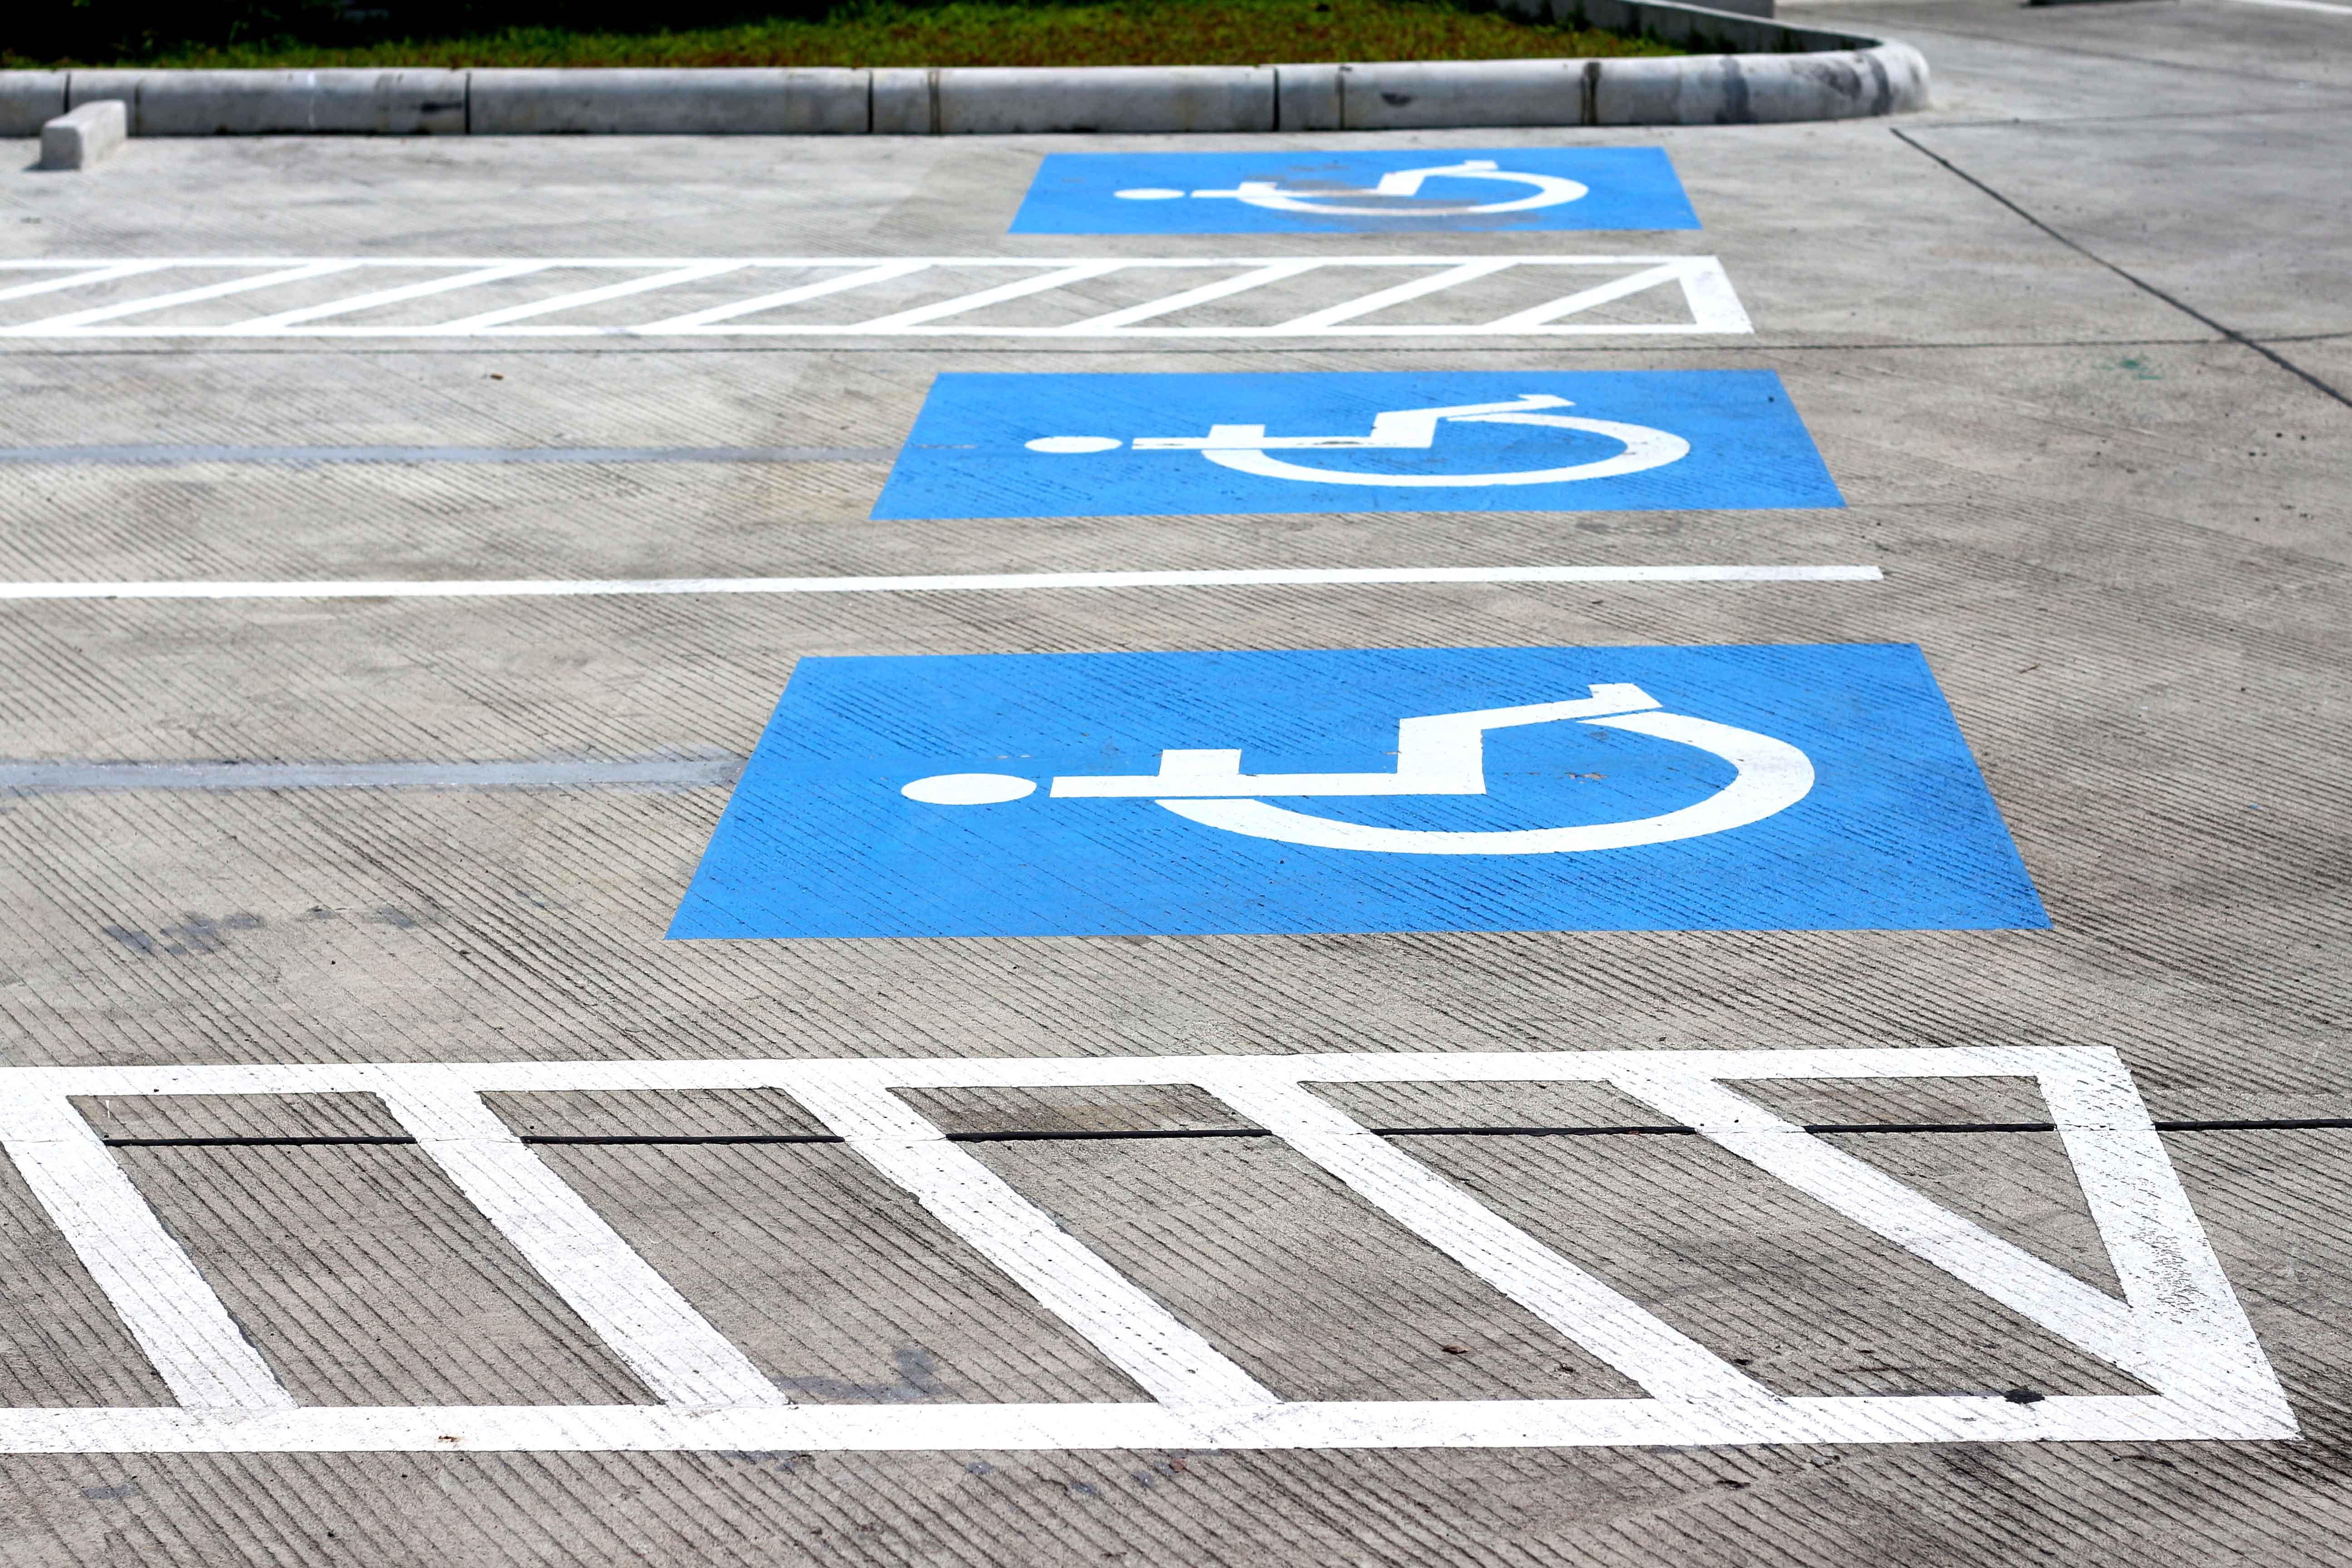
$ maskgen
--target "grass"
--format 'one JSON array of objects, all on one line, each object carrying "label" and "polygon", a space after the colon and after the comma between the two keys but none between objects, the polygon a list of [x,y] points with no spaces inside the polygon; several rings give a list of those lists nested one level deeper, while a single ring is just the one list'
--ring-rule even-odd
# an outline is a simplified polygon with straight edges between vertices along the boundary
[{"label": "grass", "polygon": [[312,68],[341,67],[890,67],[1219,64],[1674,55],[1678,48],[1601,31],[1533,24],[1449,0],[1073,0],[1069,3],[1009,5],[972,0],[925,5],[903,0],[853,0],[820,21],[778,19],[734,26],[624,34],[521,27],[479,37],[328,47],[285,42],[182,50],[137,62],[167,68]]}]

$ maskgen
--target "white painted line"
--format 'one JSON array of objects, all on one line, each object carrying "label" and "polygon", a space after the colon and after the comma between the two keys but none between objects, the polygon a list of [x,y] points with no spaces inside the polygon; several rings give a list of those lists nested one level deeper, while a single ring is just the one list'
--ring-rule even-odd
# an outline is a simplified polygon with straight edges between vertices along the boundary
[{"label": "white painted line", "polygon": [[1303,314],[1280,323],[1274,331],[1287,333],[1304,334],[1318,331],[1397,304],[1407,302],[1504,270],[1512,265],[1511,258],[1473,259],[1421,279],[1370,292],[1350,301]]},{"label": "white painted line", "polygon": [[1203,1062],[1194,1068],[1216,1095],[1348,1184],[1354,1192],[1658,1398],[1773,1402],[1772,1392],[1498,1215],[1475,1198],[1284,1076],[1282,1058],[1234,1058],[1211,1071]]},{"label": "white painted line", "polygon": [[1228,278],[1153,300],[1080,320],[1057,330],[1066,335],[1084,335],[1106,332],[1202,304],[1219,300],[1309,271],[1318,264],[1309,258],[1271,263]]},{"label": "white painted line", "polygon": [[2230,3],[2333,14],[2339,16],[2352,16],[2352,6],[2326,3],[2323,0],[2230,0]]},{"label": "white painted line", "polygon": [[884,333],[927,323],[1046,291],[1058,287],[1086,281],[1122,268],[1122,263],[1115,260],[1097,260],[1075,264],[1051,272],[855,323],[850,331]]},{"label": "white painted line", "polygon": [[793,1093],[851,1147],[1083,1337],[1163,1405],[1201,1418],[1222,1418],[1275,1405],[1277,1397],[1058,1226],[1052,1216],[1024,1197],[882,1085],[860,1081],[859,1064],[845,1064],[841,1075],[798,1075]]},{"label": "white painted line", "polygon": [[72,330],[190,303],[203,302],[353,269],[361,264],[353,259],[307,262],[257,275],[43,319],[9,331],[26,335],[65,335]]},{"label": "white painted line", "polygon": [[292,1409],[295,1402],[240,1330],[219,1299],[65,1094],[27,1090],[0,1094],[0,1144],[175,1399],[189,1411],[261,1412]]},{"label": "white painted line", "polygon": [[1683,1076],[1629,1074],[1612,1079],[1615,1088],[1666,1114],[1770,1174],[2112,1364],[2156,1384],[2183,1348],[2145,1334],[2146,1326],[2130,1307],[1915,1193],[1892,1178],[1720,1085]]},{"label": "white painted line", "polygon": [[0,583],[0,600],[421,598],[956,592],[1125,588],[1465,584],[1879,582],[1884,574],[1875,565],[1676,565],[1270,569],[1045,573],[887,577],[387,581]]},{"label": "white painted line", "polygon": [[418,1145],[647,1388],[671,1405],[732,1407],[787,1405],[793,1403],[734,1345],[708,1322],[466,1085],[462,1075],[415,1065],[383,1074],[374,1089]]},{"label": "white painted line", "polygon": [[2179,1245],[2177,1238],[2202,1234],[2145,1105],[2125,1073],[2093,1058],[2041,1072],[2040,1085],[2137,1326],[2175,1349],[2158,1384],[2174,1400],[2203,1400],[2223,1411],[2268,1403],[2276,1412],[2288,1410],[2273,1372],[2210,1247]]},{"label": "white painted line", "polygon": [[94,285],[159,269],[170,264],[159,261],[135,261],[105,265],[79,264],[93,267],[90,270],[74,272],[68,276],[0,288],[0,301],[39,295],[85,285]]},{"label": "white painted line", "polygon": [[[590,258],[170,258],[0,261],[0,273],[53,270],[66,275],[0,289],[0,300],[148,273],[236,269],[237,279],[33,320],[0,321],[0,338],[341,338],[659,336],[1242,339],[1744,334],[1753,330],[1716,257],[1522,255],[1480,257],[1404,255],[1288,257],[1045,257]],[[446,271],[447,276],[296,305],[220,324],[127,320],[186,304],[254,292],[334,272],[385,269]],[[378,305],[466,292],[515,277],[566,270],[631,273],[626,279],[523,303],[407,324],[357,324],[332,319]],[[1304,279],[1310,295],[1289,306],[1289,320],[1258,324],[1157,325],[1158,318],[1286,279]],[[857,322],[793,317],[793,307],[927,272],[953,296],[914,302]],[[835,276],[684,311],[664,308],[669,289],[739,271],[748,278],[775,270],[834,272]],[[1669,282],[1679,284],[1690,319],[1631,323],[1581,319],[1592,307]],[[1560,272],[1626,274],[1601,286],[1566,289],[1549,303],[1526,308],[1524,289],[1512,289],[1506,302],[1481,305],[1486,277],[1538,278]],[[1077,285],[1108,274],[1170,276],[1161,297],[1105,312]],[[635,321],[532,323],[532,318],[644,295],[649,315]],[[968,319],[986,306],[1032,296],[1067,320],[1003,325]],[[1431,295],[1449,301],[1440,319],[1364,324],[1356,319]],[[1404,284],[1365,290],[1351,268],[1428,273]],[[1013,281],[976,289],[949,273],[1013,274]],[[1182,286],[1182,273],[1221,275],[1207,285]]]},{"label": "white painted line", "polygon": [[2266,1421],[2236,1428],[2168,1403],[2132,1396],[2054,1396],[2026,1406],[1995,1396],[1800,1397],[1741,1409],[1741,1436],[1727,1436],[1723,1415],[1699,1403],[1612,1399],[1283,1403],[1245,1422],[1213,1426],[1157,1403],[947,1404],[705,1410],[657,1405],[316,1407],[249,1415],[162,1408],[0,1409],[0,1453],[812,1451],[1032,1451],[1215,1448],[1244,1450],[1554,1447],[1752,1444],[1893,1444],[1964,1442],[2277,1440],[2295,1436]]},{"label": "white painted line", "polygon": [[828,279],[640,325],[630,330],[642,336],[688,332],[736,318],[798,303],[906,276],[926,269],[930,264],[920,259],[883,263],[856,269]]},{"label": "white painted line", "polygon": [[[2091,1047],[1959,1047],[1946,1049],[1375,1053],[1285,1056],[675,1060],[0,1068],[0,1136],[184,1403],[211,1408],[0,1408],[0,1452],[81,1452],[1060,1448],[1201,1447],[1247,1448],[2287,1439],[2296,1422],[2115,1052]],[[2158,1390],[2147,1395],[1780,1396],[1736,1372],[1300,1088],[1310,1082],[1544,1082],[1615,1083],[1938,1269]],[[1652,1389],[1649,1399],[1287,1402],[1276,1398],[905,1104],[900,1088],[1192,1084],[1252,1115],[1367,1200]],[[484,1092],[776,1088],[798,1097],[887,1176],[1145,1387],[1150,1403],[787,1406],[594,1215],[484,1109]],[[194,1272],[66,1101],[68,1095],[383,1093],[471,1197],[640,1373],[675,1401],[667,1406],[289,1407]],[[2106,1297],[1719,1086],[1727,1079],[2036,1077],[2126,1295]]]},{"label": "white painted line", "polygon": [[[1660,285],[1686,279],[1684,273],[1670,264],[1637,272],[1503,318],[1490,324],[1507,330],[1527,330],[1547,325],[1562,316],[1622,299]],[[1732,309],[1739,309],[1735,297],[1730,302]]]},{"label": "white painted line", "polygon": [[617,299],[626,298],[682,283],[695,281],[740,269],[747,264],[741,261],[714,260],[696,263],[648,276],[495,310],[442,324],[438,331],[457,334],[479,332],[514,321]]},{"label": "white painted line", "polygon": [[284,328],[333,316],[431,296],[457,289],[528,275],[546,268],[548,263],[532,261],[505,263],[414,283],[376,290],[326,303],[292,310],[250,321],[240,326],[241,332],[265,336]]}]

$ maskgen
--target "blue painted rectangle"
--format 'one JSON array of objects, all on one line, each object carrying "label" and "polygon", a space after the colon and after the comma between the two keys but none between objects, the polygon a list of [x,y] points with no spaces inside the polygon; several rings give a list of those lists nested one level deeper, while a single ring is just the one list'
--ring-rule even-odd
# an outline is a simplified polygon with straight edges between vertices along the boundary
[{"label": "blue painted rectangle", "polygon": [[1663,148],[1574,148],[1421,149],[1339,152],[1281,148],[1248,152],[1080,153],[1046,154],[1012,225],[1015,234],[1174,234],[1478,232],[1698,229],[1700,224]]},{"label": "blue painted rectangle", "polygon": [[1139,374],[948,374],[938,376],[871,515],[878,519],[1467,510],[1520,511],[1841,507],[1844,502],[1775,372],[1761,370]]},{"label": "blue painted rectangle", "polygon": [[[2046,926],[2043,909],[1921,654],[1909,645],[1418,649],[803,658],[731,799],[669,932],[679,938],[991,936],[1610,929],[1972,929]],[[1429,788],[1431,755],[1459,757],[1465,714],[1479,714],[1478,794]],[[1568,701],[1595,713],[1498,721],[1486,710]],[[1412,768],[1412,788],[1376,795],[1359,787],[1392,784]]]}]

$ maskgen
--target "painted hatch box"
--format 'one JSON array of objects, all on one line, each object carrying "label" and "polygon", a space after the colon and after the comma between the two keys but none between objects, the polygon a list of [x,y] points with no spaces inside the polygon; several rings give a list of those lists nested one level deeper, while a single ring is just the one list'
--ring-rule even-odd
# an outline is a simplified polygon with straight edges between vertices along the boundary
[{"label": "painted hatch box", "polygon": [[671,927],[671,937],[878,937],[1649,929],[1979,929],[2046,926],[2042,907],[1922,655],[1909,645],[1850,645],[879,657],[803,658],[731,799]]},{"label": "painted hatch box", "polygon": [[877,519],[1391,512],[1840,508],[1844,502],[1777,374],[1761,370],[1138,374],[950,373],[937,377],[871,515]]},{"label": "painted hatch box", "polygon": [[1068,153],[1045,155],[1011,226],[1012,233],[1083,235],[1690,230],[1701,227],[1669,158],[1661,148],[1420,149],[1345,152],[1290,148],[1215,153]]}]

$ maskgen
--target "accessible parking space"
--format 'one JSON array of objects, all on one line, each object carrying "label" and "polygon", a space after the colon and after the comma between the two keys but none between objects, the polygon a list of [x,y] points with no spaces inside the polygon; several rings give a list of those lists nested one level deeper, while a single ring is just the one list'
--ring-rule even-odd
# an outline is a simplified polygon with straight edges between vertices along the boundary
[{"label": "accessible parking space", "polygon": [[2333,171],[2352,150],[2352,13],[2218,0],[2021,10],[1985,0],[1853,0],[1791,8],[1918,43],[1937,72],[1933,111],[1841,124],[1199,137],[140,139],[95,172],[0,171],[0,1540],[12,1562],[1407,1564],[2330,1561],[2352,1524],[2345,997],[2352,217]]}]

